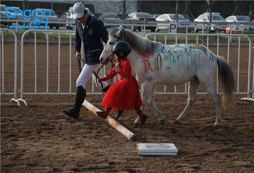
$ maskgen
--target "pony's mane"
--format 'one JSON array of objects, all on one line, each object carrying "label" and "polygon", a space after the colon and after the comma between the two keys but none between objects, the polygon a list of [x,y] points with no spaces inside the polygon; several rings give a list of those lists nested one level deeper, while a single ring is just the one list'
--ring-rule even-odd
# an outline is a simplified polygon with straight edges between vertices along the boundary
[{"label": "pony's mane", "polygon": [[[152,53],[156,51],[156,50],[161,44],[157,42],[153,42],[147,39],[142,37],[137,34],[130,31],[126,30],[122,28],[120,32],[120,35],[119,40],[125,41],[129,43],[131,47],[137,51],[137,52],[141,54],[148,53]],[[117,27],[110,32],[110,36],[115,36],[116,32],[120,31],[119,30]]]}]

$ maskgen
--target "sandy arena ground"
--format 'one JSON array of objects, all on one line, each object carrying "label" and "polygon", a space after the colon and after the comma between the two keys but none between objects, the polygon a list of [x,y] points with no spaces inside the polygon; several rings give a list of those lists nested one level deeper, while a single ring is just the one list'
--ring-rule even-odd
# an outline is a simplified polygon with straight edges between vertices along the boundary
[{"label": "sandy arena ground", "polygon": [[[195,172],[254,172],[254,102],[239,100],[247,95],[235,95],[235,106],[227,110],[221,110],[222,120],[221,127],[214,127],[215,117],[215,104],[208,95],[198,95],[196,102],[186,118],[182,120],[181,125],[174,124],[174,119],[178,117],[186,105],[187,95],[156,95],[156,103],[166,120],[164,125],[160,125],[149,106],[145,113],[150,116],[143,128],[134,128],[132,124],[136,117],[135,111],[125,112],[118,121],[138,137],[138,141],[130,141],[104,121],[83,107],[80,118],[76,121],[62,114],[61,109],[70,109],[74,103],[75,95],[23,95],[28,104],[27,108],[22,104],[19,108],[16,103],[10,101],[13,95],[1,95],[1,172],[13,172],[17,173],[32,172],[114,172]],[[177,156],[140,156],[136,147],[138,143],[174,143],[179,151]],[[24,92],[34,92],[34,45],[25,45]],[[13,44],[6,44],[5,49],[5,91],[13,92]],[[69,92],[69,79],[69,49],[68,45],[61,45],[61,92]],[[49,49],[50,61],[49,92],[57,92],[57,67],[58,45],[51,44]],[[38,54],[38,92],[45,92],[46,82],[45,68],[46,70],[45,44],[37,44]],[[246,82],[248,55],[248,48],[244,47],[241,53],[240,90],[246,90]],[[101,102],[104,95],[87,95],[86,100],[102,110]],[[237,67],[237,48],[231,48],[230,53],[230,64],[235,74]],[[75,81],[78,75],[77,61],[73,57],[72,82],[72,92],[75,92]],[[20,46],[18,46],[18,75],[20,74]],[[223,56],[227,55],[224,47],[220,52]],[[113,118],[117,112],[111,112],[110,114]],[[18,82],[18,90],[20,87],[20,76]],[[92,85],[88,85],[89,90]]]}]

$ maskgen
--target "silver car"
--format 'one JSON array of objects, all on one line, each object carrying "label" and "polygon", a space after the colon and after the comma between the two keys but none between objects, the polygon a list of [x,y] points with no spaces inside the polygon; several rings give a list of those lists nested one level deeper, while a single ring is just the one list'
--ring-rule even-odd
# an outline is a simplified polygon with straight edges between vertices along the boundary
[{"label": "silver car", "polygon": [[[145,21],[156,21],[154,17],[151,14],[143,12],[133,12],[135,13],[130,13],[126,18],[126,20],[133,21],[135,21],[132,23],[137,24],[132,26],[131,25],[131,30],[134,31],[136,31],[136,29],[139,31],[141,31],[141,26],[137,26],[140,25],[144,25]],[[156,27],[156,23],[151,23],[151,24],[150,27],[148,24],[146,27],[146,29],[150,29],[153,33],[155,31]],[[153,26],[151,26],[151,25],[155,25]]]},{"label": "silver car", "polygon": [[[220,24],[220,23],[224,22],[225,24],[226,20],[221,16],[221,14],[217,12],[212,12],[212,17],[211,22],[217,22],[219,26]],[[200,15],[195,19],[194,18],[194,22],[209,22],[210,20],[210,14],[206,12],[207,13],[204,13]],[[211,24],[211,31],[214,32],[218,29],[216,28],[220,28],[220,30],[225,31],[226,27],[227,26],[221,26],[219,27],[214,24]],[[194,29],[195,32],[199,32],[197,31],[202,30],[203,24],[197,24],[195,28]],[[204,26],[204,30],[207,30],[208,28],[208,26]]]},{"label": "silver car", "polygon": [[[156,29],[157,31],[162,30],[166,30],[164,29],[168,30],[169,26],[167,26],[168,22],[172,21],[176,21],[176,14],[163,14],[159,15],[156,19],[156,21],[157,21],[161,22],[159,23],[157,23],[157,27]],[[178,22],[187,22],[183,24],[178,25],[177,29],[186,29],[187,26],[189,31],[193,29],[189,24],[186,23],[188,22],[189,22],[183,15],[179,14],[178,15]],[[161,23],[162,22],[166,22],[165,23]]]},{"label": "silver car", "polygon": [[[59,29],[60,24],[59,23],[57,14],[51,9],[47,9],[37,8],[33,10],[33,16],[36,17],[42,17],[42,14],[45,14],[47,17],[50,13],[52,15],[46,18],[48,18],[48,26],[52,29],[54,27],[56,27],[56,29]],[[31,26],[32,25],[35,23],[31,22]]]},{"label": "silver car", "polygon": [[[248,16],[238,15],[232,15],[226,18],[227,23],[228,22],[234,22],[234,24],[232,25],[231,26],[233,27],[231,27],[232,31],[243,31],[249,28],[242,23],[246,23],[250,22],[250,18]],[[242,24],[237,24],[237,23],[241,23]],[[234,25],[235,24],[236,26],[232,26]]]},{"label": "silver car", "polygon": [[0,23],[4,25],[11,25],[11,22],[8,22],[9,18],[6,16],[6,12],[5,8],[7,8],[6,5],[0,4],[0,12],[1,22]]}]

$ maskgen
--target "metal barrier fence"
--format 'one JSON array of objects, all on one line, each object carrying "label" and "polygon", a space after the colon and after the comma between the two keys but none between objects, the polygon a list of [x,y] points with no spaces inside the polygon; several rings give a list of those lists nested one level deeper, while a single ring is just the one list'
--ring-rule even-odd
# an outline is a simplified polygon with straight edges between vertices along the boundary
[{"label": "metal barrier fence", "polygon": [[[188,44],[188,37],[192,36],[196,36],[196,44],[199,44],[199,36],[203,37],[206,36],[207,41],[206,45],[209,49],[209,37],[211,37],[215,36],[217,39],[216,43],[217,55],[219,55],[219,48],[220,36],[227,37],[228,37],[227,50],[227,61],[229,64],[230,56],[230,45],[231,37],[238,37],[238,51],[237,78],[237,87],[236,92],[233,93],[236,94],[247,94],[249,98],[242,98],[245,100],[249,100],[254,101],[254,61],[253,64],[253,85],[252,83],[253,88],[252,90],[250,89],[251,83],[251,62],[252,44],[251,40],[247,35],[241,34],[222,34],[224,35],[218,34],[182,34],[176,33],[178,34],[166,33],[150,33],[145,36],[146,38],[150,36],[154,36],[154,41],[156,41],[156,36],[164,36],[164,44],[167,44],[167,36],[175,36],[175,44],[178,44],[178,39],[176,39],[180,36],[186,37],[185,42],[185,44]],[[244,37],[248,40],[249,44],[249,48],[248,52],[249,56],[248,56],[247,85],[247,90],[245,91],[240,91],[239,87],[240,83],[240,62],[241,58],[240,57],[241,37]],[[166,90],[166,86],[164,86],[164,91],[162,92],[156,92],[156,94],[187,94],[187,82],[185,85],[185,92],[177,92],[177,88],[175,85],[174,90],[174,92],[167,92]],[[223,93],[219,91],[219,87],[218,76],[217,77],[217,84],[216,82],[217,93],[221,94]],[[206,92],[198,92],[198,94],[206,94]],[[251,96],[251,91],[252,93],[252,99]]]},{"label": "metal barrier fence", "polygon": [[[77,73],[75,73],[76,76],[73,80],[73,74],[72,70],[74,65],[72,63],[72,59],[74,59],[72,55],[73,52],[74,54],[74,49],[72,49],[73,44],[72,43],[72,35],[75,34],[75,31],[67,30],[63,31],[55,30],[42,30],[32,29],[24,32],[21,38],[21,75],[20,82],[21,80],[20,87],[20,99],[24,101],[25,105],[27,105],[27,104],[23,98],[23,95],[42,95],[40,94],[47,95],[72,95],[76,94],[76,92],[71,90],[75,87],[72,85],[76,82],[72,81],[77,79]],[[34,92],[28,91],[24,91],[24,86],[28,83],[24,80],[25,72],[24,74],[25,65],[24,67],[24,62],[26,59],[24,55],[25,40],[25,36],[33,31],[34,35],[34,88]],[[37,40],[37,32],[41,32],[45,33],[46,41],[46,75],[46,90],[43,92],[38,91],[38,72],[37,74],[38,69]],[[68,83],[69,87],[68,92],[62,92],[61,89],[62,84],[61,83],[61,62],[62,64],[61,57],[61,42],[60,35],[62,34],[69,35],[69,42],[68,40],[69,48],[69,55],[68,59],[69,65],[68,64],[69,72],[68,70],[69,76]],[[57,86],[54,87],[57,88],[57,92],[51,92],[49,89],[49,78],[53,75],[49,72],[50,64],[51,66],[50,59],[55,59],[55,58],[49,55],[49,51],[50,47],[49,44],[49,40],[50,34],[57,34],[58,36],[57,40],[58,50],[58,55],[57,60],[58,58],[57,67]],[[87,89],[87,94],[102,94],[101,91],[96,92],[95,89],[94,81],[92,81],[91,91],[90,93]],[[81,58],[83,59],[84,55],[83,49],[82,48],[81,54]],[[81,62],[82,67],[83,66],[83,62]],[[105,66],[104,68],[104,74],[105,72]],[[83,47],[83,44],[80,46]],[[32,51],[31,48],[30,51]]]},{"label": "metal barrier fence", "polygon": [[[25,105],[27,105],[26,101],[23,99],[23,95],[38,95],[42,94],[53,95],[61,95],[76,94],[72,91],[74,80],[73,82],[72,71],[72,53],[74,52],[72,49],[72,35],[76,31],[42,30],[28,30],[24,32],[21,38],[21,57],[20,90],[20,98],[17,99],[17,39],[15,33],[11,31],[15,38],[15,67],[14,72],[15,76],[14,83],[14,93],[8,93],[4,92],[4,86],[1,94],[14,94],[14,98],[12,100],[17,102],[20,106],[19,101],[23,101]],[[229,63],[230,51],[230,37],[238,37],[238,60],[237,85],[237,89],[235,94],[247,94],[249,99],[253,100],[254,98],[253,90],[250,89],[251,85],[251,58],[252,44],[250,39],[247,35],[239,34],[224,34],[222,35],[228,37],[227,50],[227,60]],[[29,83],[34,85],[34,92],[31,92],[31,87],[29,86],[30,91],[24,91],[24,85],[28,82],[24,78],[25,73],[24,72],[25,68],[32,68],[27,66],[24,68],[24,61],[27,59],[24,57],[25,37],[30,32],[34,32],[34,75],[34,80]],[[42,92],[38,91],[37,80],[38,82],[37,73],[38,68],[37,65],[37,32],[44,32],[46,37],[46,75],[46,80],[42,80],[46,82],[46,91]],[[49,79],[52,75],[49,70],[50,62],[49,50],[52,46],[49,46],[49,34],[53,33],[58,34],[57,43],[57,50],[58,54],[57,63],[57,79],[53,79],[57,81],[57,85],[53,87],[57,88],[56,92],[49,91]],[[67,34],[69,38],[68,46],[69,48],[68,63],[69,71],[64,71],[64,73],[68,73],[68,88],[69,86],[68,92],[62,92],[60,88],[61,88],[61,68],[62,64],[61,57],[61,34]],[[244,68],[239,64],[240,58],[241,36],[247,39],[249,43],[248,46],[248,53],[247,80],[247,88],[245,91],[241,91],[239,85],[240,85],[239,78],[239,72],[240,68]],[[220,38],[221,34],[181,34],[159,33],[151,33],[146,35],[146,37],[153,35],[156,42],[156,35],[161,35],[165,37],[164,43],[167,44],[167,36],[172,35],[176,37],[175,44],[179,43],[178,37],[186,36],[185,42],[187,45],[188,41],[188,37],[196,36],[196,42],[198,45],[200,37],[206,37],[207,43],[206,43],[209,48],[209,37],[213,36],[217,37],[217,55],[219,55],[219,46]],[[175,87],[175,91],[171,92],[166,92],[166,85],[163,92],[156,92],[156,94],[187,94],[187,86],[185,83],[185,92],[177,92]],[[101,91],[95,92],[94,82],[92,80],[92,91],[86,94],[101,94]],[[2,75],[4,72],[4,64],[3,62],[4,56],[2,56]],[[4,50],[4,46],[3,35],[2,33],[2,50]],[[217,91],[219,94],[223,93],[219,91],[219,85],[217,81]],[[253,88],[254,86],[254,76],[253,78]],[[1,30],[10,30],[1,28]],[[197,94],[205,94],[200,92]],[[82,59],[83,57],[83,51],[82,53]],[[2,82],[4,79],[2,76]],[[252,93],[252,99],[251,96],[251,91]],[[73,79],[76,80],[76,77]],[[104,72],[105,74],[105,67]],[[254,68],[253,73],[254,75]],[[31,51],[31,49],[28,50]]]},{"label": "metal barrier fence", "polygon": [[[14,99],[13,97],[10,101],[16,101],[19,107],[20,105],[19,99],[17,99],[17,45],[18,43],[16,34],[11,30],[9,29],[4,28],[0,28],[1,33],[2,31],[2,35],[1,39],[2,39],[1,45],[2,43],[1,49],[2,47],[2,62],[1,60],[2,65],[2,69],[1,74],[2,72],[2,77],[1,84],[2,82],[1,92],[0,94],[3,95],[14,95]],[[13,92],[6,92],[5,89],[5,66],[4,45],[4,31],[7,31],[12,33],[14,38],[14,70],[14,81]]]},{"label": "metal barrier fence", "polygon": [[[71,70],[72,66],[71,57],[72,57],[71,52],[71,34],[76,32],[74,31],[69,31],[49,30],[39,30],[35,29],[33,30],[28,30],[24,32],[21,38],[21,83],[20,88],[21,86],[20,93],[20,98],[23,99],[23,95],[25,94],[29,95],[38,94],[73,94],[75,93],[71,93],[71,75],[69,77],[70,82],[69,83],[69,92],[65,93],[61,93],[60,90],[60,64],[61,60],[60,47],[60,34],[62,33],[69,34],[69,42],[70,52],[69,56],[70,60],[70,69],[69,73],[71,74]],[[34,82],[34,92],[24,92],[24,40],[26,35],[31,32],[34,32],[34,68],[35,72],[34,77],[35,75]],[[37,32],[45,32],[46,34],[46,62],[46,92],[38,92],[37,89],[37,41]],[[58,82],[58,91],[54,93],[50,92],[49,91],[49,43],[49,32],[58,34]],[[25,105],[27,104],[25,101]]]}]

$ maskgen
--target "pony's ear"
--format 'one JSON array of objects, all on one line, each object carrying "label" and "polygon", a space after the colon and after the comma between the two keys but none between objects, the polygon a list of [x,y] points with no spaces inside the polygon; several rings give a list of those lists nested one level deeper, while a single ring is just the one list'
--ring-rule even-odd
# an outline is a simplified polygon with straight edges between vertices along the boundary
[{"label": "pony's ear", "polygon": [[124,29],[122,25],[120,25],[119,27],[119,31],[120,30]]},{"label": "pony's ear", "polygon": [[117,29],[119,30],[116,32],[115,36],[120,37],[121,33],[124,28],[121,26]]},{"label": "pony's ear", "polygon": [[124,27],[121,25],[120,24],[119,29],[119,30],[121,34],[124,30]]}]

